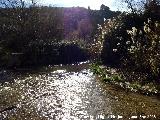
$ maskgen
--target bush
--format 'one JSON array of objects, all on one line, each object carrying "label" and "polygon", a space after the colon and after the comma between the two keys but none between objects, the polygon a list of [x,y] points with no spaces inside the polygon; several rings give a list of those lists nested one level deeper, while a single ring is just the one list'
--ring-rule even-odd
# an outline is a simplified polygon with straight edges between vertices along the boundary
[{"label": "bush", "polygon": [[148,19],[148,21],[144,23],[143,29],[137,29],[136,27],[132,27],[132,30],[129,30],[127,31],[130,36],[132,41],[129,48],[128,47],[129,59],[126,59],[126,66],[133,65],[131,66],[134,71],[139,71],[148,74],[148,79],[153,80],[157,80],[160,74],[160,53],[160,47],[159,49],[160,43],[160,27],[159,29],[160,24],[157,20],[157,22],[152,22],[151,19]]},{"label": "bush", "polygon": [[152,21],[149,17],[147,21],[144,15],[121,14],[121,15],[116,18],[111,19],[104,22],[104,25],[99,27],[99,32],[97,41],[103,45],[104,46],[100,48],[101,52],[101,58],[103,63],[109,65],[115,66],[118,67],[122,67],[126,70],[131,72],[135,71],[146,76],[146,80],[153,81],[157,81],[159,80],[160,70],[160,39],[160,27],[159,29],[160,23],[157,21]]},{"label": "bush", "polygon": [[135,15],[123,13],[124,14],[122,14],[115,18],[111,19],[105,21],[103,27],[100,28],[101,31],[99,35],[99,39],[101,39],[103,46],[101,54],[102,59],[103,63],[116,66],[120,65],[122,61],[122,59],[126,58],[128,54],[127,51],[129,42],[126,41],[131,41],[130,38],[131,37],[127,34],[126,30],[131,28],[132,25],[141,26],[142,22],[143,23],[141,19],[142,19],[139,15]]},{"label": "bush", "polygon": [[44,41],[40,42],[38,41],[34,43],[31,43],[28,49],[24,52],[24,56],[22,60],[23,62],[22,66],[35,65],[40,65],[57,64],[67,64],[75,62],[87,60],[89,57],[87,49],[83,48],[82,49],[78,43],[70,42],[71,43],[61,42],[55,43],[51,41],[46,43]]}]

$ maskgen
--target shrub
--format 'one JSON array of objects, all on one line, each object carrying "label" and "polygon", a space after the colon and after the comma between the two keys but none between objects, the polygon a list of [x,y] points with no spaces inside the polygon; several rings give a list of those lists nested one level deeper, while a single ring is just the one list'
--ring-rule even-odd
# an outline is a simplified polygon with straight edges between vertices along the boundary
[{"label": "shrub", "polygon": [[148,78],[152,80],[155,79],[157,80],[160,74],[160,69],[159,71],[160,63],[160,27],[159,29],[160,24],[157,20],[157,22],[152,22],[151,19],[148,19],[148,21],[144,23],[143,29],[137,29],[136,27],[132,27],[132,30],[129,30],[127,31],[130,36],[132,41],[131,42],[129,49],[128,47],[129,59],[126,60],[127,64],[127,66],[132,64],[132,66],[130,66],[133,70],[142,72],[148,74]]},{"label": "shrub", "polygon": [[160,23],[157,21],[153,20],[153,21],[150,19],[146,20],[144,15],[121,14],[121,15],[116,18],[110,19],[105,21],[103,25],[99,27],[99,33],[97,39],[97,43],[99,42],[101,46],[102,47],[98,50],[102,50],[101,52],[101,56],[102,62],[108,65],[119,66],[120,66],[131,72],[136,71],[134,72],[138,72],[138,74],[142,74],[146,76],[146,80],[153,81],[153,80],[158,81],[160,73],[160,42],[160,27],[159,29]]},{"label": "shrub", "polygon": [[[135,23],[139,23],[137,25],[141,25],[141,17],[137,16],[134,16],[130,14],[126,14],[124,13],[115,18],[111,19],[105,21],[103,27],[100,28],[101,32],[99,36],[99,39],[102,41],[103,45],[101,55],[103,63],[111,65],[121,65],[119,64],[123,61],[121,60],[127,57],[127,51],[129,42],[127,42],[128,41],[130,41],[130,37],[127,33],[126,30],[131,28],[131,25],[136,25]],[[137,18],[135,21],[135,17]],[[127,43],[126,45],[126,41]]]}]

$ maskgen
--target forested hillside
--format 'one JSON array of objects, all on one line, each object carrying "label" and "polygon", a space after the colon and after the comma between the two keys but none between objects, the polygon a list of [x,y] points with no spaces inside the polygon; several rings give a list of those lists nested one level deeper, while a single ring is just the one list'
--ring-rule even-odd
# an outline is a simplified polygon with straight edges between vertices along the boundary
[{"label": "forested hillside", "polygon": [[[33,3],[28,6],[28,4],[24,2],[18,2],[20,3],[12,2],[1,2],[2,7],[0,9],[0,52],[1,56],[0,59],[1,63],[0,66],[6,67],[7,66],[12,67],[16,66],[48,64],[69,63],[88,59],[89,57],[87,50],[88,43],[93,42],[94,35],[97,31],[97,24],[103,23],[104,18],[108,19],[119,14],[119,12],[111,12],[107,6],[102,5],[100,10],[94,10],[88,9],[81,7],[72,7],[70,8],[56,7],[38,6]],[[76,52],[74,54],[70,53],[74,48]]]}]

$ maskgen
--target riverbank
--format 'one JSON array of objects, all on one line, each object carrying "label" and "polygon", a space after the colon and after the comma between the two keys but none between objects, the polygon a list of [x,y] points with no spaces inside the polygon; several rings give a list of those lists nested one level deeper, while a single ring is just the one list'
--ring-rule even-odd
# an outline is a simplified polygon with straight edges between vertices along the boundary
[{"label": "riverbank", "polygon": [[[124,89],[125,91],[129,91],[139,93],[144,95],[148,95],[150,96],[154,95],[156,96],[160,96],[160,90],[159,92],[160,85],[152,82],[144,83],[140,82],[137,77],[137,80],[135,80],[136,76],[133,80],[132,74],[131,74],[128,76],[123,74],[120,69],[113,68],[109,67],[94,63],[94,64],[91,65],[91,68],[94,74],[95,74],[104,82],[108,84],[114,85],[115,86],[119,88],[120,89]],[[129,80],[129,78],[131,78],[132,76],[132,80]],[[135,72],[134,75],[136,74]],[[128,72],[127,74],[129,74]]]}]

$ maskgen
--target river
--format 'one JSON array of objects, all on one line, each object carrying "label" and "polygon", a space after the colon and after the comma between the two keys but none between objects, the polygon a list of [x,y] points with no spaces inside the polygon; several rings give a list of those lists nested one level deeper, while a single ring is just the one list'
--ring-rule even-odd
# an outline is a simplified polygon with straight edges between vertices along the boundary
[{"label": "river", "polygon": [[89,62],[85,62],[77,64],[69,65],[62,65],[43,67],[38,69],[25,71],[26,72],[18,71],[14,72],[14,81],[10,83],[6,83],[0,86],[0,120],[106,120],[119,119],[123,120],[134,119],[146,119],[155,120],[160,119],[160,99],[157,97],[152,97],[141,95],[136,93],[126,92],[123,90],[110,85],[106,84],[101,81],[93,74],[89,68]]}]

